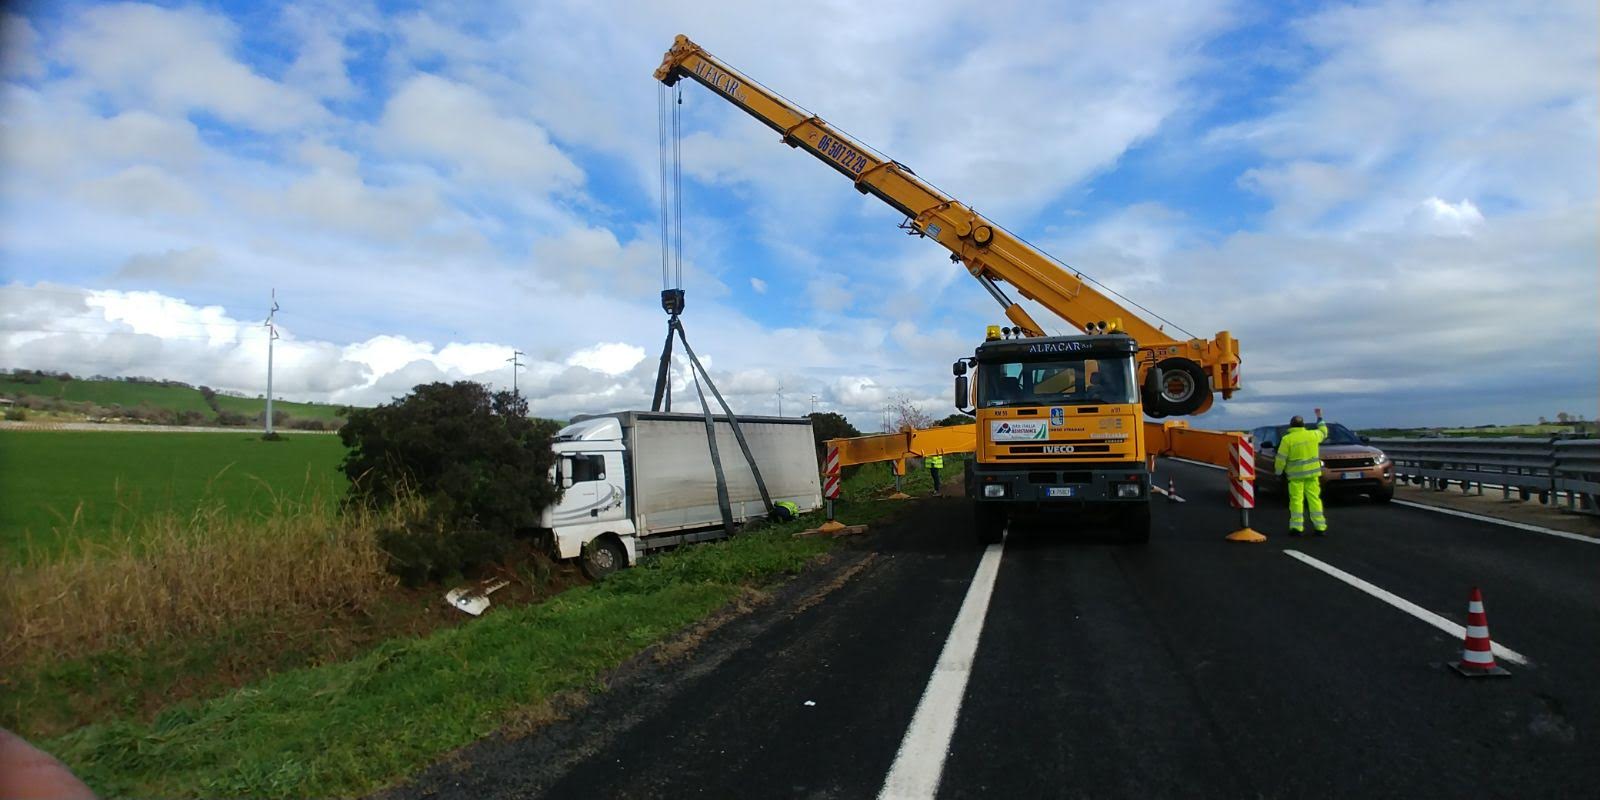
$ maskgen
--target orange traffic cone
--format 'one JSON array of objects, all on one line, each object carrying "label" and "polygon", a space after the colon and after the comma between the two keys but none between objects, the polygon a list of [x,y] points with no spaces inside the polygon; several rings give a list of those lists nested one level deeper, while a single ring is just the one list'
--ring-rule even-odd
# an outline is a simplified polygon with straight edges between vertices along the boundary
[{"label": "orange traffic cone", "polygon": [[1179,502],[1179,497],[1175,488],[1175,481],[1169,477],[1169,483],[1167,489],[1167,498],[1169,502]]},{"label": "orange traffic cone", "polygon": [[1469,610],[1461,660],[1451,665],[1461,675],[1469,677],[1506,677],[1512,674],[1496,664],[1494,657],[1481,592],[1478,587],[1473,587],[1469,597]]}]

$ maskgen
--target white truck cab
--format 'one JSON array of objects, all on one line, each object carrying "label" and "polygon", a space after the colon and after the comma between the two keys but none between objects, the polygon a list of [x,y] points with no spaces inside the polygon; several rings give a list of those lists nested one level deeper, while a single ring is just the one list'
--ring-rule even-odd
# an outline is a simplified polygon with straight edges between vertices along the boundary
[{"label": "white truck cab", "polygon": [[[584,545],[609,533],[622,545],[624,563],[609,565],[608,571],[637,562],[636,528],[627,508],[628,494],[622,425],[617,418],[599,417],[572,424],[561,430],[552,445],[556,460],[551,479],[564,490],[561,500],[542,512],[541,527],[552,531],[555,554],[563,560],[582,556]],[[601,556],[617,556],[616,551]]]}]

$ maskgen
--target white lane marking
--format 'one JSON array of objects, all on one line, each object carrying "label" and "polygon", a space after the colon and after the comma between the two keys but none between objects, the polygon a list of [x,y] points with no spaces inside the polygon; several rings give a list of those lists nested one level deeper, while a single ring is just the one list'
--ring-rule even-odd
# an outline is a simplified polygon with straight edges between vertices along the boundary
[{"label": "white lane marking", "polygon": [[889,798],[933,798],[937,791],[969,677],[1003,552],[1004,539],[999,543],[987,545],[952,628],[878,797],[882,800]]},{"label": "white lane marking", "polygon": [[[1285,549],[1285,554],[1352,586],[1458,638],[1464,638],[1467,631],[1465,627],[1402,598],[1368,582],[1299,551]],[[1492,648],[1495,655],[1517,664],[1527,665],[1527,657],[1497,642],[1492,642]]]},{"label": "white lane marking", "polygon": [[1393,504],[1419,509],[1520,529],[1591,544],[1600,544],[1600,538],[1591,537],[1530,524],[1511,521],[1457,510],[1397,499],[1393,499]]},{"label": "white lane marking", "polygon": [[1181,496],[1169,494],[1169,493],[1165,488],[1152,485],[1152,493],[1168,497],[1169,500],[1181,503],[1187,502],[1187,500]]}]

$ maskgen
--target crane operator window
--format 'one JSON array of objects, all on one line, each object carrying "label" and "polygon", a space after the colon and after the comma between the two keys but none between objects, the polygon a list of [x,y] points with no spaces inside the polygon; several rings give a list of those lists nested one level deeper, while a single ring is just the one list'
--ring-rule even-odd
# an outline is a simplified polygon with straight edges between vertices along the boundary
[{"label": "crane operator window", "polygon": [[1015,405],[1041,405],[1133,403],[1138,400],[1132,360],[1126,357],[1070,360],[983,363],[979,370],[981,374],[979,404],[984,407]]}]

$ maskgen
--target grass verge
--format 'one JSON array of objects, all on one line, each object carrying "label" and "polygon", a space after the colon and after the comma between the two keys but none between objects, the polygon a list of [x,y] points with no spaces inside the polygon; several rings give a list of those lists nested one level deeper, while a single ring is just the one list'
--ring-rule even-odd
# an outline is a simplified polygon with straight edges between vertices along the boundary
[{"label": "grass verge", "polygon": [[261,520],[234,514],[222,503],[204,505],[187,515],[171,513],[148,518],[121,540],[79,539],[63,552],[31,563],[0,564],[0,617],[6,620],[5,636],[0,641],[0,666],[43,659],[66,659],[114,648],[141,648],[177,638],[214,633],[249,620],[304,613],[328,613],[369,608],[396,582],[385,570],[387,557],[377,545],[377,529],[401,524],[408,514],[420,513],[420,501],[379,513],[337,513],[331,501],[313,497],[309,503],[287,502],[275,513]]},{"label": "grass verge", "polygon": [[[350,661],[287,671],[221,697],[178,704],[145,721],[116,720],[90,725],[44,743],[102,794],[152,796],[323,796],[365,793],[411,773],[535,709],[558,693],[597,688],[603,674],[653,643],[689,626],[750,589],[797,572],[832,543],[788,535],[818,520],[812,517],[718,543],[698,545],[659,555],[600,584],[575,588],[537,605],[494,609],[482,619],[424,636],[393,639]],[[876,518],[893,510],[862,506],[856,518]]]}]

